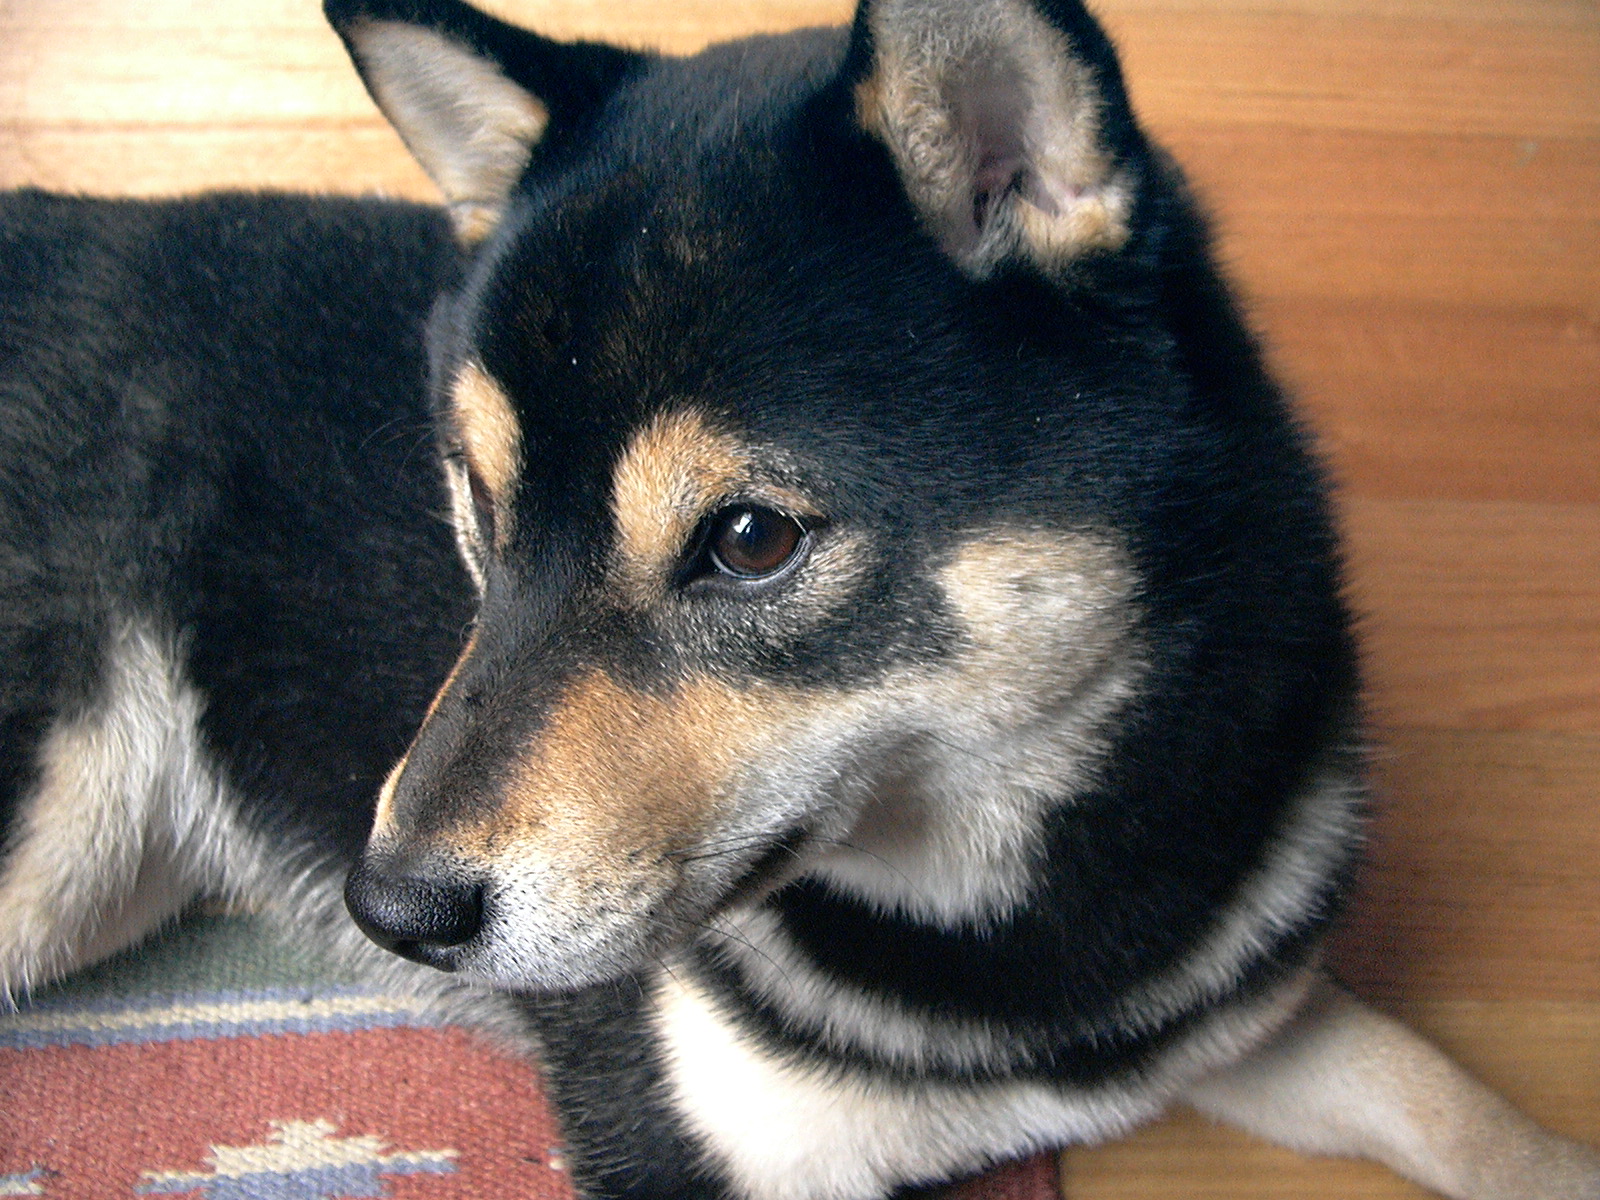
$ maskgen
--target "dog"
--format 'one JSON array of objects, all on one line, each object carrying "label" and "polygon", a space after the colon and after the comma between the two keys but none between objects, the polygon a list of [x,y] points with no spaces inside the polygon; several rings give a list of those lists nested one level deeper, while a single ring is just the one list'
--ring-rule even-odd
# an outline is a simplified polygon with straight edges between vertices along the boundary
[{"label": "dog", "polygon": [[864,1200],[950,1179],[1012,1155],[1120,1135],[1179,1100],[1293,1148],[1373,1157],[1449,1197],[1600,1198],[1600,1157],[1535,1125],[1324,975],[1317,950],[1351,890],[1367,807],[1359,676],[1323,473],[1211,261],[1205,226],[1177,168],[1140,130],[1108,39],[1076,0],[864,0],[850,29],[748,39],[679,59],[546,40],[449,0],[328,0],[327,13],[373,97],[442,192],[446,206],[232,194],[158,203],[8,196],[0,245],[0,638],[0,984],[10,998],[136,941],[206,893],[248,901],[513,1038],[538,1056],[579,1188],[590,1197]]}]

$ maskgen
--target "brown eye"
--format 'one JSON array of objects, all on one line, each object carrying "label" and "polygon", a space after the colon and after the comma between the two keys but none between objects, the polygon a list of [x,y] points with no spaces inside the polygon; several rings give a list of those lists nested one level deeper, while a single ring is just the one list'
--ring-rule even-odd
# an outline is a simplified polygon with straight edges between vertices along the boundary
[{"label": "brown eye", "polygon": [[742,579],[755,579],[773,575],[793,561],[805,541],[806,531],[796,520],[774,510],[751,506],[738,506],[727,510],[716,517],[709,533],[708,547],[712,564],[722,573]]}]

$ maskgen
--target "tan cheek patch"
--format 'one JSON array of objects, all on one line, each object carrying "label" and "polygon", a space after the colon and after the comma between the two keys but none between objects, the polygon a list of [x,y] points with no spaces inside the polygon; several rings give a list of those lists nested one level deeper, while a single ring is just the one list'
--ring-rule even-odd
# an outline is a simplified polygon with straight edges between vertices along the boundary
[{"label": "tan cheek patch", "polygon": [[1136,617],[1133,604],[1136,576],[1125,552],[1112,543],[1089,536],[1046,531],[1005,529],[979,535],[963,544],[939,576],[943,590],[972,640],[963,655],[962,674],[977,683],[987,701],[1038,710],[1047,708],[1110,662],[1135,655],[1130,636]]},{"label": "tan cheek patch", "polygon": [[[503,389],[476,363],[468,363],[457,374],[450,391],[452,411],[457,431],[468,459],[493,498],[501,517],[505,518],[514,486],[523,468],[520,428],[509,399]],[[497,544],[503,540],[508,522],[502,518],[496,524]]]},{"label": "tan cheek patch", "polygon": [[524,760],[510,767],[499,811],[492,820],[461,835],[462,849],[490,860],[532,852],[537,856],[560,855],[566,870],[644,869],[662,856],[696,845],[728,804],[730,786],[741,762],[765,752],[804,705],[799,696],[769,688],[737,689],[710,679],[691,680],[658,695],[627,688],[601,671],[578,677],[557,703]]}]

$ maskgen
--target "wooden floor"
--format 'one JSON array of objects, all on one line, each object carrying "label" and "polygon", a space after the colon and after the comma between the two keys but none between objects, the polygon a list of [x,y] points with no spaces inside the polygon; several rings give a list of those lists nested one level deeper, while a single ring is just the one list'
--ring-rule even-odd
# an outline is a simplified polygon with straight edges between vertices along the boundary
[{"label": "wooden floor", "polygon": [[[1187,165],[1219,215],[1222,249],[1343,482],[1353,595],[1365,619],[1384,809],[1363,901],[1337,951],[1339,969],[1365,995],[1406,1016],[1550,1125],[1600,1143],[1600,9],[1593,0],[1103,0],[1100,11],[1124,50],[1132,91],[1147,121]],[[145,194],[239,185],[429,195],[428,186],[374,112],[310,0],[0,0],[0,184]],[[1406,1197],[1421,1194],[1364,1165],[1309,1163],[1182,1115],[1120,1145],[1069,1154],[1065,1166],[1074,1198]],[[495,7],[548,31],[687,50],[718,36],[844,19],[846,0],[524,0]]]}]

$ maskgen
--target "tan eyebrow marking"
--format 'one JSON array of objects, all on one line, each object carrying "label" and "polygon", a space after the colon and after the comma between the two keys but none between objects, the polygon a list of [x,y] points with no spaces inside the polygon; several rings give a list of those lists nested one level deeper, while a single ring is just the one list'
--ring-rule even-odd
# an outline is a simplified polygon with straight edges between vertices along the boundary
[{"label": "tan eyebrow marking", "polygon": [[748,475],[748,451],[738,440],[713,427],[706,415],[692,408],[661,414],[633,438],[613,471],[612,505],[617,534],[617,569],[626,592],[641,600],[664,577],[681,552],[687,538],[712,504],[739,486]]},{"label": "tan eyebrow marking", "polygon": [[630,442],[613,471],[612,512],[618,536],[612,577],[624,602],[642,606],[658,595],[668,581],[698,523],[722,503],[740,501],[770,506],[797,518],[820,518],[823,514],[804,494],[771,478],[768,472],[786,456],[746,443],[699,409],[685,408],[656,415]]},{"label": "tan eyebrow marking", "polygon": [[[457,431],[466,455],[498,506],[505,508],[509,503],[514,484],[522,469],[522,451],[520,427],[508,396],[480,365],[469,362],[457,372],[450,389],[451,405]],[[501,538],[506,521],[497,522],[497,542]]]}]

